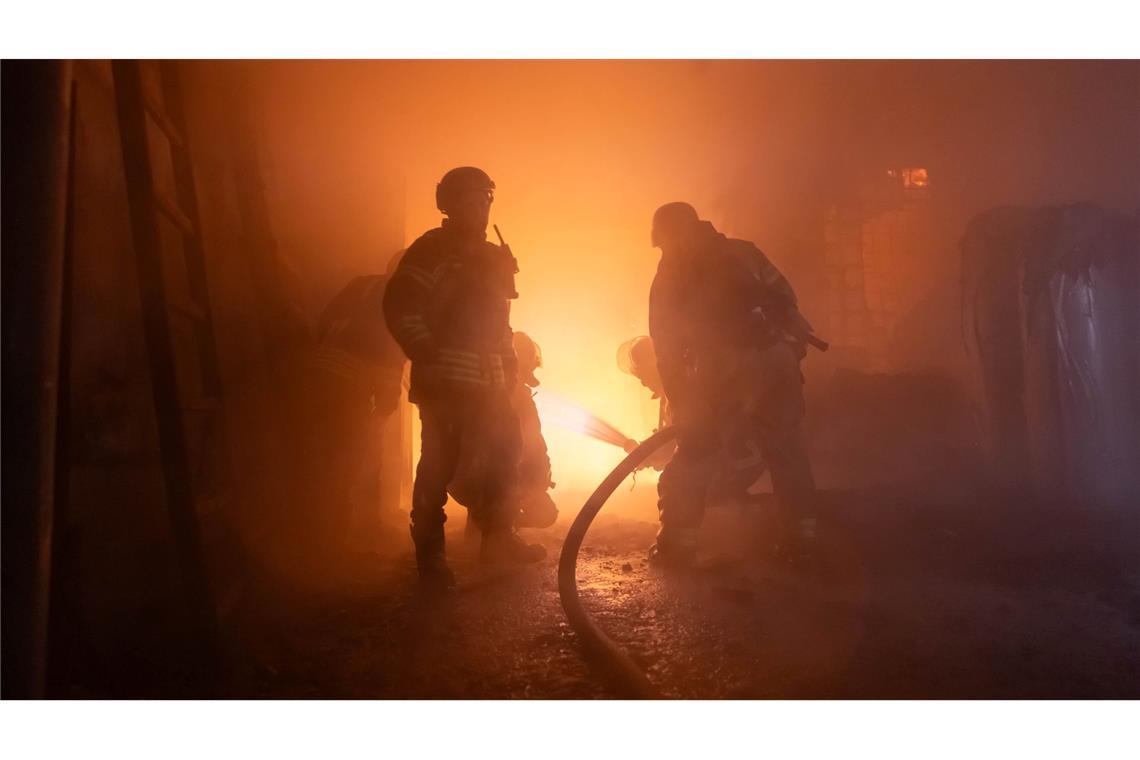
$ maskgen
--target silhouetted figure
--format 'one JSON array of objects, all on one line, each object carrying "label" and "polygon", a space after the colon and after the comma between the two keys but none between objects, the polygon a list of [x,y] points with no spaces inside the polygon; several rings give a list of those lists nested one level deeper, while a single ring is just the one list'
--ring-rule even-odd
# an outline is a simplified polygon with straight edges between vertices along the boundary
[{"label": "silhouetted figure", "polygon": [[382,322],[381,302],[387,277],[380,275],[357,277],[337,293],[318,318],[316,333],[317,345],[305,365],[298,403],[299,423],[297,475],[300,480],[297,514],[282,523],[296,549],[295,561],[310,568],[305,578],[338,577],[355,551],[369,548],[354,540],[354,519],[371,512],[374,527],[379,527],[379,431],[384,419],[397,408],[404,358]]},{"label": "silhouetted figure", "polygon": [[381,455],[380,438],[383,422],[398,406],[405,358],[384,324],[381,305],[388,275],[355,276],[330,302],[318,318],[316,336],[318,345],[311,366],[313,372],[310,401],[314,412],[310,430],[313,459],[320,469],[316,484],[326,496],[325,503],[313,505],[325,513],[323,520],[335,533],[329,537],[339,550],[345,550],[353,516],[368,514],[377,528],[381,509],[379,501]]},{"label": "silhouetted figure", "polygon": [[486,450],[488,465],[470,511],[482,533],[481,559],[490,562],[524,563],[542,560],[545,550],[523,543],[514,532],[510,496],[517,480],[521,444],[518,421],[509,399],[519,374],[509,321],[510,300],[518,296],[513,283],[517,265],[509,250],[486,241],[486,229],[495,186],[486,173],[470,166],[450,170],[436,187],[437,207],[447,216],[440,227],[426,232],[407,249],[384,295],[384,312],[388,327],[412,363],[409,399],[418,405],[422,423],[422,447],[413,490],[412,531],[420,577],[429,584],[454,585],[454,577],[445,560],[444,529],[447,488],[455,474],[465,440],[477,439]]},{"label": "silhouetted figure", "polygon": [[629,340],[619,346],[617,361],[620,370],[637,378],[643,386],[651,392],[651,398],[660,402],[659,413],[659,428],[671,424],[671,413],[657,364],[657,358],[652,338],[643,335]]},{"label": "silhouetted figure", "polygon": [[[639,336],[625,342],[618,347],[617,362],[620,370],[638,379],[643,387],[650,391],[651,399],[659,401],[658,425],[653,432],[672,425],[672,415],[657,365],[657,359],[652,339],[648,336]],[[676,447],[674,443],[660,448],[639,466],[639,469],[650,468],[661,471],[672,458]],[[626,451],[632,451],[639,442],[632,440],[626,446]]]},{"label": "silhouetted figure", "polygon": [[[511,405],[517,416],[517,420],[503,419],[504,424],[518,424],[521,435],[520,441],[521,447],[517,481],[510,497],[515,527],[544,528],[553,525],[558,515],[558,510],[548,491],[553,488],[551,464],[533,394],[539,382],[534,372],[542,365],[541,349],[526,333],[514,332],[513,343],[518,361],[518,381],[510,395]],[[458,470],[448,489],[451,496],[459,503],[470,508],[476,501],[484,471],[488,465],[488,452],[477,439],[465,440]]]},{"label": "silhouetted figure", "polygon": [[[760,498],[751,492],[751,488],[759,481],[767,469],[752,419],[746,415],[725,420],[721,428],[722,451],[715,472],[710,479],[705,501],[725,500],[744,505]],[[622,344],[618,353],[618,365],[623,371],[638,378],[643,386],[650,390],[653,398],[659,400],[659,423],[654,432],[673,424],[673,416],[662,383],[652,338],[648,336],[640,336]],[[662,471],[672,459],[676,449],[676,442],[660,448],[641,464],[639,468],[651,468]],[[631,441],[626,451],[632,451],[637,442]]]},{"label": "silhouetted figure", "polygon": [[550,458],[534,396],[534,390],[540,383],[535,373],[542,365],[542,354],[539,345],[525,333],[515,331],[513,341],[519,364],[519,381],[512,395],[512,405],[519,417],[522,437],[522,451],[516,500],[518,507],[516,523],[519,527],[547,528],[557,520],[558,510],[548,491],[554,487]]},{"label": "silhouetted figure", "polygon": [[659,485],[660,532],[650,557],[663,564],[688,565],[695,556],[698,532],[709,491],[724,456],[743,440],[758,439],[763,457],[771,469],[773,488],[782,518],[780,551],[793,558],[805,555],[814,537],[814,484],[802,427],[804,405],[799,361],[805,353],[801,337],[810,328],[799,314],[793,290],[782,275],[751,242],[729,239],[699,218],[691,205],[673,202],[658,209],[653,218],[652,243],[663,252],[649,297],[649,323],[662,384],[679,433],[677,452],[662,474]]}]

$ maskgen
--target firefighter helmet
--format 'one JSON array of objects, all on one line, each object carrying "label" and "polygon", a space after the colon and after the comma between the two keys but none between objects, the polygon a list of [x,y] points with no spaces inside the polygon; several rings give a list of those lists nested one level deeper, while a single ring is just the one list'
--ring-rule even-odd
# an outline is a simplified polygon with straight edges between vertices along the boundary
[{"label": "firefighter helmet", "polygon": [[436,190],[436,205],[440,211],[447,213],[452,204],[464,193],[473,190],[493,191],[496,186],[487,173],[475,167],[466,166],[453,169],[445,174],[437,185]]},{"label": "firefighter helmet", "polygon": [[652,222],[651,243],[654,247],[660,247],[664,244],[679,240],[684,239],[699,222],[698,214],[692,205],[684,202],[672,202],[659,207],[654,214]]},{"label": "firefighter helmet", "polygon": [[620,370],[624,373],[639,377],[643,374],[648,367],[655,366],[656,358],[652,341],[648,336],[639,336],[625,342],[618,347],[617,362]]},{"label": "firefighter helmet", "polygon": [[525,385],[532,388],[536,387],[540,384],[534,373],[536,369],[542,366],[542,355],[541,350],[537,343],[525,333],[516,331],[512,337],[512,342],[518,361],[519,381]]},{"label": "firefighter helmet", "polygon": [[653,393],[653,398],[659,398],[663,396],[664,392],[658,368],[656,355],[652,339],[648,336],[639,336],[625,342],[618,347],[617,362],[620,370],[639,379],[643,385]]}]

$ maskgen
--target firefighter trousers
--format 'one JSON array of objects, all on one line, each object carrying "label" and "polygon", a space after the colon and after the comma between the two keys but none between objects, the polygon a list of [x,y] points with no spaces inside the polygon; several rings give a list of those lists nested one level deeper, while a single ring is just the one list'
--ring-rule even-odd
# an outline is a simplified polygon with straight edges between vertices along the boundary
[{"label": "firefighter trousers", "polygon": [[465,446],[480,445],[486,462],[472,502],[468,506],[473,520],[484,534],[510,529],[513,518],[510,506],[510,496],[515,486],[521,444],[517,418],[505,393],[485,394],[422,400],[418,402],[422,426],[421,437],[421,457],[416,471],[411,512],[412,534],[418,553],[440,551],[443,546],[444,507],[448,497],[448,486],[454,477]]}]

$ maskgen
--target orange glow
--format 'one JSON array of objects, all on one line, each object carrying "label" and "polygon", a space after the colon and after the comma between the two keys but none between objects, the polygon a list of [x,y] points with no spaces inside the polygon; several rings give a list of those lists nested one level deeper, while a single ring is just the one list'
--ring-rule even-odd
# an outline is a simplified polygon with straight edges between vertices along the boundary
[{"label": "orange glow", "polygon": [[[628,436],[644,440],[658,424],[658,404],[636,379],[621,372],[614,357],[620,343],[647,332],[647,297],[659,255],[649,244],[649,223],[655,207],[680,197],[691,201],[718,226],[726,222],[717,209],[721,186],[697,178],[728,159],[728,150],[710,149],[713,125],[687,109],[703,100],[692,64],[541,64],[523,67],[468,63],[464,84],[471,89],[457,96],[459,109],[498,115],[461,131],[430,121],[441,112],[428,84],[409,107],[425,109],[415,122],[424,128],[413,136],[416,147],[404,157],[405,244],[440,222],[431,194],[440,175],[453,165],[472,164],[486,169],[498,184],[491,214],[519,261],[518,288],[521,297],[512,306],[512,327],[530,334],[543,350],[544,365],[537,373],[544,392],[555,394],[607,421]],[[548,423],[544,427],[558,491],[591,491],[624,456],[623,450]],[[690,99],[686,105],[658,93],[669,86],[684,86]],[[494,109],[482,98],[500,90],[519,94],[515,97],[494,97]],[[684,167],[661,159],[666,156],[685,156]],[[449,68],[440,64],[425,64],[425,68]]]},{"label": "orange glow", "polygon": [[[614,354],[623,342],[648,332],[647,301],[659,254],[649,244],[652,211],[665,202],[686,200],[726,235],[756,240],[792,278],[808,313],[822,312],[813,302],[811,277],[797,277],[794,258],[814,252],[796,249],[816,185],[803,179],[829,170],[832,158],[818,149],[822,135],[835,122],[823,117],[833,102],[812,67],[746,62],[644,61],[395,61],[258,64],[266,149],[273,171],[266,188],[304,188],[275,198],[275,224],[283,256],[295,259],[297,271],[327,272],[328,282],[308,283],[314,312],[354,273],[384,270],[389,255],[441,222],[434,204],[434,186],[447,169],[466,164],[484,168],[497,183],[491,215],[520,263],[511,326],[529,334],[542,348],[544,365],[537,373],[543,389],[569,400],[634,438],[645,439],[659,423],[658,403],[637,379],[619,371]],[[559,491],[591,491],[623,455],[622,449],[549,425],[546,434]]]},{"label": "orange glow", "polygon": [[904,168],[900,170],[890,169],[886,171],[887,176],[891,178],[900,180],[904,188],[909,188],[922,189],[927,187],[929,183],[928,171],[924,168]]},{"label": "orange glow", "polygon": [[928,186],[928,174],[926,169],[922,168],[907,168],[902,170],[902,177],[904,187],[924,188]]}]

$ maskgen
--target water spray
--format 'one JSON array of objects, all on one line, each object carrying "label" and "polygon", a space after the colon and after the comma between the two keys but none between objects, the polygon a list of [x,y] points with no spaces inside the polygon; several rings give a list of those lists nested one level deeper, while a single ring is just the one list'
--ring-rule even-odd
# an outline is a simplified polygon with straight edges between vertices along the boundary
[{"label": "water spray", "polygon": [[625,435],[614,426],[578,405],[549,391],[542,390],[535,394],[535,402],[542,422],[573,431],[594,439],[622,449],[628,453],[638,445],[637,441]]}]

